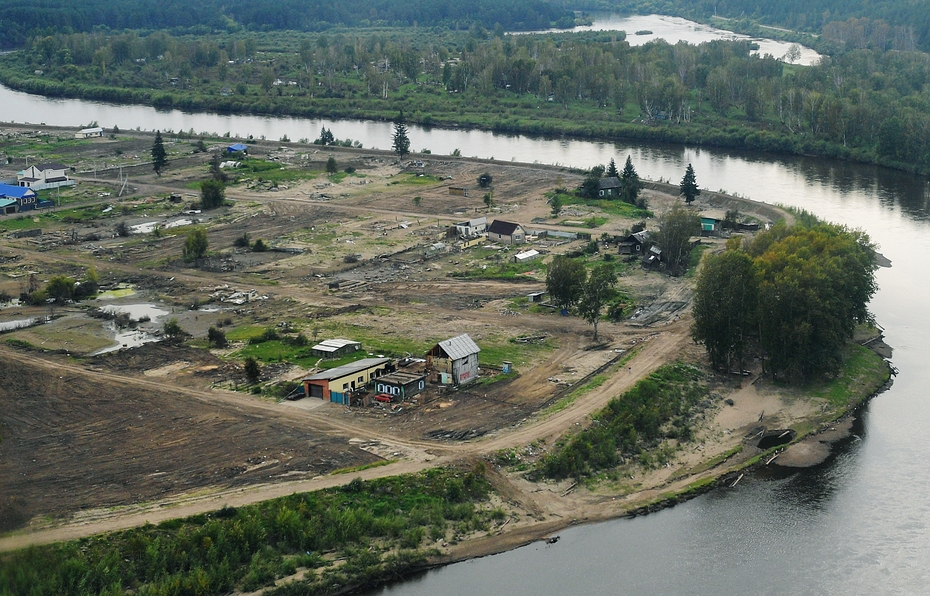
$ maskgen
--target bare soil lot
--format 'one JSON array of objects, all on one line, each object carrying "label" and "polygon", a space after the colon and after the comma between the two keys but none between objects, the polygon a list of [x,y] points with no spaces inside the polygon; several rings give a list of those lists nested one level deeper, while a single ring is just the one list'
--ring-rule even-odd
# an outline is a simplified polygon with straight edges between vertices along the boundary
[{"label": "bare soil lot", "polygon": [[[419,155],[422,165],[401,164],[386,152],[255,142],[250,152],[273,167],[227,187],[228,206],[193,215],[199,181],[207,178],[210,153],[193,153],[193,140],[169,140],[169,168],[157,178],[146,161],[151,135],[120,133],[117,137],[64,146],[52,158],[75,166],[80,181],[54,213],[0,218],[0,291],[15,297],[61,273],[79,279],[93,266],[104,285],[131,284],[135,301],[159,304],[190,336],[181,344],[152,344],[92,358],[88,354],[110,338],[101,322],[87,317],[88,304],[3,308],[0,321],[54,313],[70,324],[0,335],[3,364],[0,411],[0,532],[52,524],[87,510],[106,518],[108,508],[155,502],[237,486],[283,483],[387,459],[403,460],[384,469],[415,469],[433,457],[475,456],[553,438],[586,422],[588,415],[662,363],[680,357],[701,358],[688,338],[689,280],[646,271],[602,243],[589,261],[614,261],[621,289],[647,316],[640,323],[602,321],[596,346],[588,323],[527,302],[527,294],[545,288],[545,264],[555,253],[580,253],[589,240],[539,240],[532,244],[544,257],[525,267],[508,270],[519,247],[491,245],[458,251],[446,232],[453,222],[482,215],[555,230],[620,236],[640,219],[607,213],[595,206],[571,206],[566,217],[552,218],[545,193],[557,187],[573,188],[581,182],[580,173],[558,168]],[[468,332],[481,348],[483,365],[512,361],[518,373],[504,379],[488,365],[482,382],[456,391],[431,386],[414,401],[395,407],[346,408],[334,404],[275,402],[268,397],[227,390],[245,385],[242,362],[253,349],[263,363],[259,390],[316,371],[322,363],[311,357],[276,356],[270,347],[249,342],[269,329],[304,342],[341,336],[361,341],[367,353],[418,356],[437,341]],[[545,417],[545,410],[588,377],[626,352],[645,344],[645,356],[560,415]],[[210,255],[197,263],[184,263],[180,254],[191,226],[207,229]],[[11,176],[35,150],[7,137],[0,149],[15,158],[0,175]],[[678,199],[652,184],[645,192],[653,212],[660,213]],[[475,179],[485,171],[493,176],[493,205],[486,205]],[[205,335],[215,325],[230,337],[230,346],[211,350]],[[323,172],[328,156],[356,171],[328,177]],[[265,241],[272,250],[258,253],[235,243],[244,236]],[[117,236],[119,223],[150,226],[151,232]],[[721,217],[726,204],[701,197],[697,205]],[[599,217],[594,229],[562,224],[565,219]],[[119,197],[117,161],[132,180]],[[468,197],[450,194],[449,186],[468,186]],[[37,229],[39,236],[21,236],[20,231]],[[108,169],[89,170],[103,160]]]},{"label": "bare soil lot", "polygon": [[302,424],[235,409],[222,404],[214,406],[173,391],[167,383],[163,391],[148,390],[95,375],[44,367],[5,358],[4,382],[0,386],[0,434],[0,532],[10,531],[40,516],[46,520],[63,519],[80,510],[115,507],[153,501],[171,495],[211,489],[308,477],[375,461],[377,457]]}]

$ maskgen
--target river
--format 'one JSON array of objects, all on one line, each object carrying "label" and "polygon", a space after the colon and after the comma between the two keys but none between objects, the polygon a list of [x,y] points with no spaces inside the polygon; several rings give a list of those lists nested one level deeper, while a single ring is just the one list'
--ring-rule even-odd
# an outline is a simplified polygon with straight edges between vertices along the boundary
[{"label": "river", "polygon": [[[415,148],[429,147],[435,156],[459,148],[463,155],[587,167],[615,158],[621,164],[629,154],[641,177],[679,181],[687,164],[692,163],[702,188],[723,189],[752,199],[801,207],[831,221],[865,229],[894,266],[876,272],[880,288],[870,308],[885,329],[899,373],[892,388],[871,401],[861,414],[856,434],[831,461],[812,470],[784,475],[749,475],[735,489],[717,490],[668,510],[640,518],[580,526],[562,532],[562,540],[551,547],[537,544],[498,555],[448,566],[373,592],[380,595],[491,594],[547,596],[577,594],[808,594],[924,594],[930,585],[930,468],[925,457],[930,451],[930,341],[930,183],[924,178],[880,168],[825,160],[679,146],[597,142],[504,135],[475,131],[427,129],[411,126],[409,135]],[[196,114],[29,96],[0,87],[1,119],[76,126],[95,121],[106,127],[208,131],[269,137],[314,138],[324,125],[338,137],[359,139],[367,147],[389,147],[390,123]]]}]

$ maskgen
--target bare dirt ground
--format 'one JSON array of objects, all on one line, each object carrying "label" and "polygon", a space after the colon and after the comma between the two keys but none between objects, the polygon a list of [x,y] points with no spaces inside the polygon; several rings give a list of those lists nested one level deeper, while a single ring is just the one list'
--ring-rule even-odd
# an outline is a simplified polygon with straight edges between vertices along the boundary
[{"label": "bare dirt ground", "polygon": [[[103,284],[130,283],[136,293],[131,300],[163,305],[193,337],[186,345],[151,344],[91,358],[75,346],[76,331],[57,322],[84,317],[83,305],[62,306],[53,314],[69,316],[44,326],[3,336],[54,351],[48,354],[0,344],[4,367],[0,398],[0,531],[21,530],[0,539],[0,550],[96,533],[343,483],[349,479],[404,473],[463,458],[488,457],[503,449],[547,448],[568,430],[580,427],[612,398],[666,362],[681,358],[699,362],[703,356],[689,339],[689,280],[641,270],[635,263],[621,269],[620,285],[647,313],[635,324],[602,322],[598,345],[592,345],[591,328],[580,319],[532,309],[518,299],[544,288],[544,266],[508,279],[453,278],[474,268],[505,261],[514,250],[499,246],[477,258],[462,252],[430,253],[452,222],[476,216],[499,217],[528,225],[535,218],[547,219],[546,228],[577,232],[550,219],[544,191],[580,183],[580,174],[556,168],[419,155],[425,165],[406,167],[384,152],[254,143],[253,154],[315,177],[272,186],[254,180],[227,188],[234,205],[207,213],[183,215],[196,197],[190,186],[205,177],[208,154],[193,154],[185,141],[169,142],[170,168],[158,178],[144,160],[152,141],[145,135],[122,135],[78,146],[55,158],[75,165],[81,180],[75,205],[113,206],[120,216],[42,223],[42,236],[28,239],[0,231],[0,290],[13,296],[60,273],[80,278],[89,266],[96,266]],[[505,381],[442,392],[433,387],[400,408],[353,409],[306,400],[279,403],[245,393],[221,390],[243,382],[241,360],[233,356],[244,342],[225,350],[206,350],[206,328],[278,327],[287,324],[309,335],[322,328],[428,342],[468,332],[480,345],[507,345],[508,338],[542,336],[548,346],[514,362],[520,375]],[[614,515],[712,471],[693,472],[700,462],[740,444],[745,429],[764,409],[775,424],[788,424],[806,412],[747,385],[734,395],[734,407],[719,405],[710,413],[694,452],[680,452],[674,467],[653,472],[610,494],[571,488],[567,484],[535,485],[514,473],[493,474],[494,486],[528,516],[497,539],[447,552],[452,557],[494,549],[578,520]],[[179,260],[184,238],[166,226],[184,217],[206,227],[214,256],[197,268]],[[595,389],[561,409],[547,410],[582,380],[632,349],[636,355]],[[117,198],[116,169],[88,171],[98,161],[122,161],[131,178],[128,194]],[[114,237],[115,222],[164,224],[165,233]],[[334,183],[319,174],[329,154],[358,172]],[[256,253],[232,247],[244,233],[291,252]],[[309,369],[282,364],[268,364],[264,381],[301,378]],[[660,213],[678,199],[654,184],[645,192],[653,212]],[[23,307],[0,310],[0,322],[50,313],[51,308]],[[494,209],[487,208],[475,180],[484,171],[494,175]],[[591,234],[623,234],[635,222],[611,216]],[[537,243],[547,255],[581,248],[585,241]],[[333,470],[383,460],[393,463],[344,475],[325,475]],[[778,215],[761,206],[739,203],[761,220]],[[469,197],[449,195],[450,185],[469,187]],[[733,208],[708,196],[704,209]],[[328,289],[335,279],[354,282],[349,289]],[[244,302],[225,301],[235,291],[251,296]],[[206,303],[210,311],[188,309],[196,302]],[[181,204],[167,200],[168,194],[182,195]],[[79,332],[93,336],[89,322]]]}]

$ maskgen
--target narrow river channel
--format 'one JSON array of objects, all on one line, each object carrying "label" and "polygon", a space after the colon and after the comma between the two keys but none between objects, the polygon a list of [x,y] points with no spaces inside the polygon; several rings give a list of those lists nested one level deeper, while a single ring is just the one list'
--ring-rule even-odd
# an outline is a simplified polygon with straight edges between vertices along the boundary
[{"label": "narrow river channel", "polygon": [[[735,489],[718,490],[671,509],[636,519],[577,526],[562,533],[562,540],[554,545],[535,544],[510,552],[440,568],[372,593],[387,595],[462,595],[487,594],[565,596],[576,594],[927,594],[930,579],[930,378],[930,183],[924,178],[885,169],[826,160],[677,146],[581,141],[409,127],[413,148],[430,148],[434,157],[460,149],[463,155],[587,168],[615,157],[619,164],[630,154],[641,177],[679,181],[688,162],[693,164],[700,186],[760,200],[804,208],[825,219],[866,230],[894,267],[877,271],[880,288],[870,307],[895,352],[893,362],[900,371],[891,389],[871,401],[861,414],[856,438],[844,445],[837,456],[818,468],[799,473],[756,475],[744,479]],[[388,123],[161,112],[142,106],[118,106],[73,100],[50,100],[0,88],[0,120],[77,126],[96,121],[106,127],[203,131],[269,138],[315,138],[323,125],[338,137],[358,139],[367,147],[389,148],[391,129]]]}]

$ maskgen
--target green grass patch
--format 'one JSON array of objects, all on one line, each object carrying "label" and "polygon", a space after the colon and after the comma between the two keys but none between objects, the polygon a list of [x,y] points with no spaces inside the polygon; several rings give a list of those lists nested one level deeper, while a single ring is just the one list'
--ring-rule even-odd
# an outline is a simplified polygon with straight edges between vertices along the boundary
[{"label": "green grass patch", "polygon": [[570,227],[595,228],[605,224],[609,221],[609,217],[599,216],[590,216],[579,222],[574,220],[564,220],[559,223],[559,225]]},{"label": "green grass patch", "polygon": [[631,219],[641,219],[653,217],[653,213],[646,209],[641,209],[629,203],[619,200],[591,199],[581,197],[568,193],[558,193],[554,191],[545,192],[545,195],[550,200],[557,195],[563,206],[576,205],[583,205],[588,207],[597,208],[606,214]]},{"label": "green grass patch", "polygon": [[439,177],[425,174],[408,173],[399,175],[397,179],[393,180],[388,184],[392,185],[401,184],[416,185],[420,186],[434,184],[438,183],[443,181]]},{"label": "green grass patch", "polygon": [[891,373],[888,365],[881,356],[866,347],[851,343],[847,345],[843,366],[838,376],[828,382],[813,384],[805,388],[805,393],[814,397],[823,398],[836,408],[844,409],[854,405],[871,395],[887,382]]},{"label": "green grass patch", "polygon": [[613,468],[619,464],[621,456],[625,459],[637,457],[643,465],[650,465],[668,458],[666,439],[689,441],[692,437],[690,413],[693,407],[709,394],[702,371],[695,366],[683,363],[675,363],[662,366],[625,393],[611,400],[608,405],[594,416],[591,426],[567,438],[553,451],[539,462],[535,472],[543,476],[557,479],[569,477],[581,478],[590,477],[600,470]]},{"label": "green grass patch", "polygon": [[7,554],[0,560],[0,593],[65,596],[91,594],[182,594],[217,595],[257,591],[301,569],[312,570],[305,580],[265,593],[272,594],[332,594],[398,577],[425,563],[431,544],[440,538],[454,540],[468,534],[487,530],[501,516],[487,504],[491,489],[480,465],[473,469],[438,468],[412,475],[397,476],[365,482],[357,478],[342,487],[292,495],[242,507],[225,507],[219,511],[68,542],[34,547]]}]

